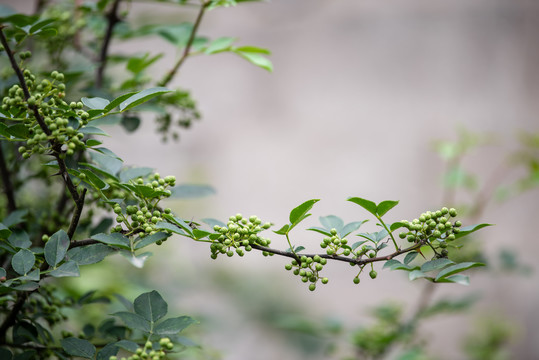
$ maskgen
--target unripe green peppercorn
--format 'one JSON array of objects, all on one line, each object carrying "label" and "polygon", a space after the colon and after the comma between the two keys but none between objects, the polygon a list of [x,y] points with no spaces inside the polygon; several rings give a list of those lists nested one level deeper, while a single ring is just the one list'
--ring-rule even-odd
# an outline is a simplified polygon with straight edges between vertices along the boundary
[{"label": "unripe green peppercorn", "polygon": [[377,276],[377,272],[375,270],[371,270],[369,273],[369,276],[373,279],[375,279]]}]

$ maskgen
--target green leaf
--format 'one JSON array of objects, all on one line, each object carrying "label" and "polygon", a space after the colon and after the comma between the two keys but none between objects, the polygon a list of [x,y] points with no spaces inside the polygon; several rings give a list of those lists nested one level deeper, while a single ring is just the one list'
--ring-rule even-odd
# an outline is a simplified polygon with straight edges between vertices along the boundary
[{"label": "green leaf", "polygon": [[28,282],[11,288],[20,291],[28,291],[30,292],[35,290],[39,288],[39,284],[36,282]]},{"label": "green leaf", "polygon": [[69,355],[76,356],[89,359],[93,358],[96,352],[95,346],[88,341],[83,339],[79,339],[74,337],[69,337],[61,340],[60,342],[62,347]]},{"label": "green leaf", "polygon": [[101,110],[106,108],[110,103],[110,101],[106,99],[98,97],[89,98],[85,97],[84,96],[81,100],[83,104],[87,107],[91,109],[97,109]]},{"label": "green leaf", "polygon": [[231,46],[236,40],[236,38],[228,37],[221,37],[211,42],[211,44],[206,48],[204,52],[207,54],[213,54],[226,51],[230,51],[231,50]]},{"label": "green leaf", "polygon": [[29,136],[28,128],[27,127],[20,123],[16,123],[18,124],[10,125],[6,130],[7,132],[16,139],[27,139]]},{"label": "green leaf", "polygon": [[416,279],[421,278],[427,277],[427,274],[426,274],[420,270],[414,270],[409,273],[409,280],[412,281]]},{"label": "green leaf", "polygon": [[[94,126],[85,126],[81,128],[77,131],[79,132],[86,135],[94,135],[109,136],[106,132],[99,128]],[[90,146],[92,146],[87,143],[87,145]],[[88,141],[89,141],[93,139],[89,139]],[[97,140],[93,140],[94,142]],[[96,141],[99,143],[101,142]],[[91,141],[90,144],[92,143]]]},{"label": "green leaf", "polygon": [[459,263],[452,266],[446,268],[438,273],[438,274],[435,279],[436,282],[451,275],[464,271],[468,269],[476,267],[485,266],[485,264],[477,262],[465,262],[463,263]]},{"label": "green leaf", "polygon": [[69,238],[67,234],[64,230],[60,230],[53,234],[50,238],[45,245],[44,250],[44,254],[46,262],[51,266],[54,267],[63,260],[65,256],[70,243]]},{"label": "green leaf", "polygon": [[395,231],[395,230],[400,228],[405,227],[405,224],[401,222],[395,222],[391,224],[390,227],[389,226],[391,232]]},{"label": "green leaf", "polygon": [[342,219],[334,215],[328,215],[330,216],[323,217],[319,217],[320,223],[323,225],[325,229],[329,230],[333,229],[333,228],[337,230],[339,233],[344,226],[344,223]]},{"label": "green leaf", "polygon": [[117,312],[111,315],[119,317],[126,325],[128,327],[132,329],[139,330],[148,333],[151,331],[150,322],[140,315],[129,312]]},{"label": "green leaf", "polygon": [[103,260],[107,256],[115,252],[113,248],[103,244],[92,244],[92,245],[77,247],[71,249],[67,252],[67,256],[70,260],[74,261],[79,265],[87,265],[97,263]]},{"label": "green leaf", "polygon": [[61,265],[57,268],[49,273],[50,276],[57,277],[79,277],[80,275],[79,267],[75,261],[69,260]]},{"label": "green leaf", "polygon": [[163,217],[174,224],[178,225],[181,228],[187,233],[191,236],[193,236],[192,230],[190,226],[184,221],[183,220],[176,217],[172,216],[168,214],[165,214],[161,216]]},{"label": "green leaf", "polygon": [[109,245],[115,246],[126,249],[130,250],[130,243],[129,239],[125,236],[119,233],[114,233],[110,234],[100,233],[102,234],[98,234],[91,236],[91,239],[93,239]]},{"label": "green leaf", "polygon": [[141,254],[136,255],[133,253],[129,251],[123,251],[119,253],[126,258],[132,265],[138,268],[143,268],[144,265],[146,261],[152,254],[153,253],[147,252],[145,252]]},{"label": "green leaf", "polygon": [[285,224],[278,230],[272,231],[275,233],[279,235],[283,235],[287,234],[290,228],[290,226],[289,224]]},{"label": "green leaf", "polygon": [[418,253],[419,252],[413,251],[408,253],[407,253],[403,261],[404,263],[404,264],[408,265],[410,263],[417,257]]},{"label": "green leaf", "polygon": [[104,171],[113,175],[117,174],[123,166],[123,161],[117,157],[114,153],[109,150],[105,148],[94,148],[91,150],[95,150],[98,152],[88,152],[92,160],[98,167]]},{"label": "green leaf", "polygon": [[90,147],[97,146],[101,145],[102,143],[102,142],[95,139],[89,139],[87,140],[86,141],[86,146]]},{"label": "green leaf", "polygon": [[167,230],[177,234],[183,235],[187,235],[181,228],[173,224],[171,224],[167,222],[158,222],[155,226],[157,230]]},{"label": "green leaf", "polygon": [[377,205],[376,211],[379,217],[380,216],[381,217],[385,215],[385,214],[399,203],[399,201],[392,201],[388,200],[382,202]]},{"label": "green leaf", "polygon": [[131,97],[138,93],[138,92],[134,91],[136,92],[132,92],[124,94],[118,97],[113,100],[104,108],[104,112],[107,113],[111,111],[112,110]]},{"label": "green leaf", "polygon": [[11,212],[8,216],[3,219],[2,223],[7,227],[11,227],[17,224],[21,223],[25,221],[24,217],[28,214],[28,209],[22,209],[24,210],[19,210]]},{"label": "green leaf", "polygon": [[158,292],[154,290],[154,291],[149,292],[142,294],[135,299],[134,304],[134,309],[135,313],[141,316],[145,319],[149,321],[154,322],[160,319],[165,316],[168,310],[168,305]]},{"label": "green leaf", "polygon": [[154,329],[154,333],[161,336],[166,335],[174,335],[180,332],[192,324],[197,322],[190,317],[186,316],[180,316],[182,317],[170,318],[165,320],[157,324]]},{"label": "green leaf", "polygon": [[339,232],[339,236],[340,234],[341,238],[349,235],[350,233],[359,229],[361,225],[368,221],[369,220],[364,220],[362,221],[352,222],[348,224],[346,224]]},{"label": "green leaf", "polygon": [[460,238],[468,235],[485,227],[489,226],[493,226],[493,224],[481,223],[483,224],[478,224],[464,227],[460,228],[460,232],[456,234],[455,233],[455,238]]},{"label": "green leaf", "polygon": [[132,353],[135,353],[139,347],[137,343],[127,340],[121,340],[117,342],[116,341],[116,346],[117,346],[128,351]]},{"label": "green leaf", "polygon": [[0,278],[2,278],[6,277],[7,274],[5,269],[1,267],[0,268]]},{"label": "green leaf", "polygon": [[5,348],[0,348],[0,358],[4,360],[11,360],[13,359],[13,355],[9,349]]},{"label": "green leaf", "polygon": [[38,281],[40,280],[40,269],[36,269],[19,278],[19,280]]},{"label": "green leaf", "polygon": [[168,93],[174,91],[163,87],[157,87],[143,90],[134,95],[130,97],[120,104],[120,111],[126,111],[132,108],[150,100],[155,97],[165,93]]},{"label": "green leaf", "polygon": [[352,202],[362,207],[376,217],[377,215],[376,210],[377,212],[377,207],[375,203],[369,200],[357,197],[352,197],[347,200],[351,202]]},{"label": "green leaf", "polygon": [[199,198],[215,194],[215,190],[210,186],[206,185],[190,184],[183,184],[170,188],[172,198],[189,199],[195,198]]},{"label": "green leaf", "polygon": [[439,280],[436,280],[436,282],[443,283],[457,283],[463,285],[469,285],[469,277],[465,275],[460,274],[456,274],[448,277],[445,277]]},{"label": "green leaf", "polygon": [[196,240],[198,240],[208,236],[212,234],[213,233],[202,230],[198,229],[193,229],[193,234]]},{"label": "green leaf", "polygon": [[[273,71],[273,66],[271,61],[264,56],[264,54],[270,54],[267,50],[251,47],[241,47],[233,50],[233,52],[237,54],[246,60],[259,67],[271,72]],[[257,50],[265,50],[263,51],[255,51]]]},{"label": "green leaf", "polygon": [[436,259],[429,261],[425,262],[421,267],[421,271],[425,272],[429,272],[434,270],[438,270],[448,266],[454,264],[454,262],[446,258],[438,258],[440,259]]},{"label": "green leaf", "polygon": [[135,246],[135,250],[137,250],[152,244],[158,241],[160,241],[164,240],[170,236],[165,232],[157,232],[157,233],[143,237],[141,241],[137,242]]},{"label": "green leaf", "polygon": [[11,234],[12,233],[10,229],[9,229],[2,223],[0,223],[0,239],[4,239],[2,240],[8,239]]},{"label": "green leaf", "polygon": [[85,181],[93,186],[97,189],[102,190],[108,188],[109,185],[105,182],[98,176],[90,170],[88,169],[81,169],[80,173],[84,173],[86,177]]},{"label": "green leaf", "polygon": [[26,249],[22,249],[12,257],[11,263],[13,270],[20,275],[26,275],[33,267],[35,263],[35,255],[30,250]]},{"label": "green leaf", "polygon": [[309,216],[308,211],[313,207],[315,203],[319,201],[319,199],[312,199],[305,202],[293,209],[290,213],[289,218],[291,225],[290,229],[289,230],[295,226],[304,219]]},{"label": "green leaf", "polygon": [[8,241],[13,247],[20,248],[29,248],[32,244],[31,239],[30,241],[29,236],[25,231],[17,229],[14,229],[10,236],[8,237]]},{"label": "green leaf", "polygon": [[119,348],[116,344],[117,343],[108,343],[97,353],[96,360],[109,360],[111,356],[114,356],[118,354]]},{"label": "green leaf", "polygon": [[130,180],[136,179],[140,177],[146,177],[150,175],[153,171],[153,169],[148,167],[135,167],[131,168],[123,168],[119,174],[119,177],[122,182],[126,182]]}]

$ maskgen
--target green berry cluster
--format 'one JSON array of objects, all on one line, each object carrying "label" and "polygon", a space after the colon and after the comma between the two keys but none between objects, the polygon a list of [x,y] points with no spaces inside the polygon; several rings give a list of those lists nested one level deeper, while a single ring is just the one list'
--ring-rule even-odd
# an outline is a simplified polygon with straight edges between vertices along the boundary
[{"label": "green berry cluster", "polygon": [[[153,190],[153,196],[150,198],[139,199],[138,204],[130,204],[123,207],[118,203],[114,203],[113,208],[118,225],[111,230],[113,232],[123,232],[128,235],[135,234],[140,234],[140,236],[151,235],[159,231],[156,227],[157,223],[164,221],[163,214],[171,214],[171,209],[167,208],[163,210],[158,206],[159,201],[170,196],[172,192],[167,188],[175,186],[176,178],[173,176],[167,176],[163,178],[157,173],[145,180],[140,177],[133,182],[138,186],[145,186]],[[160,240],[156,244],[161,245]]]},{"label": "green berry cluster", "polygon": [[[27,68],[23,73],[25,84],[29,91],[30,95],[26,100],[22,87],[17,84],[12,86],[8,91],[8,96],[3,98],[1,107],[3,111],[9,112],[13,116],[12,120],[20,122],[24,125],[29,134],[25,144],[19,147],[18,151],[26,159],[35,153],[43,153],[50,150],[55,145],[61,145],[60,157],[73,155],[76,150],[84,147],[84,134],[77,130],[88,123],[89,115],[84,109],[81,102],[67,104],[64,100],[65,92],[64,75],[54,70],[50,76],[52,80],[44,79],[39,83],[36,78]],[[37,110],[44,122],[40,125],[37,121],[34,110]]]},{"label": "green berry cluster", "polygon": [[347,245],[348,241],[346,238],[341,238],[339,237],[336,229],[331,229],[330,233],[333,236],[324,238],[320,245],[321,248],[326,250],[327,255],[340,255],[349,256],[353,250]]},{"label": "green berry cluster", "polygon": [[452,242],[456,238],[455,234],[459,234],[462,223],[459,221],[451,222],[451,218],[457,216],[457,211],[453,208],[449,209],[445,206],[439,210],[433,211],[428,211],[420,215],[419,218],[411,221],[403,220],[401,222],[408,231],[399,232],[399,237],[411,243],[430,244],[435,249],[441,248],[439,256],[446,257],[448,253],[447,249],[448,243]]},{"label": "green berry cluster", "polygon": [[[244,251],[248,252],[252,250],[252,245],[268,246],[272,242],[268,239],[262,237],[258,234],[262,231],[268,229],[273,225],[270,223],[264,223],[256,216],[245,218],[240,214],[230,217],[226,226],[222,226],[217,225],[213,228],[216,233],[210,235],[209,237],[212,242],[210,246],[211,254],[211,259],[216,259],[219,254],[225,254],[231,258],[235,253],[240,256],[244,256]],[[272,255],[264,251],[263,255],[267,256]]]},{"label": "green berry cluster", "polygon": [[309,283],[309,290],[314,291],[316,287],[317,282],[319,281],[323,284],[327,284],[329,280],[327,277],[320,277],[319,273],[323,270],[323,266],[327,264],[327,259],[323,258],[318,255],[312,257],[302,256],[297,259],[292,260],[291,263],[285,265],[285,270],[292,271],[294,275],[301,277],[301,281],[305,283]]},{"label": "green berry cluster", "polygon": [[123,357],[119,358],[116,356],[110,356],[108,360],[161,360],[165,359],[167,354],[166,352],[171,350],[174,348],[174,344],[169,338],[165,337],[154,343],[150,341],[146,342],[143,347],[139,347],[134,354],[128,357]]}]

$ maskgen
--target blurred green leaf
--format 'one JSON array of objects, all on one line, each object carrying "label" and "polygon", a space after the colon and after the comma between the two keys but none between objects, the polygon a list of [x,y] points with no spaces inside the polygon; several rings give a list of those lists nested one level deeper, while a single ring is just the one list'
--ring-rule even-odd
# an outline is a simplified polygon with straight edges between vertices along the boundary
[{"label": "blurred green leaf", "polygon": [[35,256],[30,250],[26,249],[21,249],[13,256],[11,261],[11,265],[14,271],[21,275],[26,275],[33,267],[35,263]]},{"label": "blurred green leaf", "polygon": [[52,267],[56,267],[57,264],[61,262],[64,258],[68,249],[70,242],[69,238],[67,234],[64,230],[60,230],[53,234],[50,238],[45,245],[44,250],[44,254],[46,262]]},{"label": "blurred green leaf", "polygon": [[60,341],[62,348],[70,355],[89,359],[93,358],[96,352],[95,346],[88,341],[83,339],[79,339],[74,337],[68,337]]}]

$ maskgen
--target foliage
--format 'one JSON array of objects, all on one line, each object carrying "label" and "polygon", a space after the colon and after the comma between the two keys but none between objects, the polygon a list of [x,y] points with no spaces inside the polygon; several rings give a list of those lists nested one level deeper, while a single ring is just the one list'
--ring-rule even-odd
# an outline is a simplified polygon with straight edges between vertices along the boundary
[{"label": "foliage", "polygon": [[[278,255],[291,259],[286,267],[312,290],[330,280],[321,273],[330,261],[348,263],[356,272],[352,279],[357,285],[364,269],[373,280],[378,276],[374,264],[383,262],[383,268],[408,272],[410,281],[421,278],[433,283],[469,284],[469,278],[461,272],[484,265],[480,262],[449,260],[448,249],[455,248],[454,241],[490,225],[482,224],[462,227],[455,209],[445,207],[420,214],[416,219],[388,222],[387,213],[399,203],[390,199],[379,203],[358,197],[347,199],[374,217],[381,231],[373,233],[358,232],[365,219],[346,224],[334,215],[319,218],[321,226],[308,228],[321,236],[320,252],[307,253],[305,247],[292,243],[291,232],[308,217],[318,199],[306,200],[290,212],[289,221],[272,233],[286,238],[289,248],[282,250],[271,247],[271,240],[266,233],[273,225],[254,216],[232,215],[226,223],[209,219],[203,224],[187,221],[163,206],[163,199],[209,191],[204,187],[176,186],[175,176],[163,176],[146,167],[125,167],[121,158],[103,146],[99,138],[108,134],[98,126],[106,122],[119,124],[129,131],[137,131],[142,111],[154,113],[162,138],[178,137],[172,123],[185,128],[201,116],[187,91],[167,87],[187,58],[199,54],[209,55],[230,52],[265,70],[272,71],[268,50],[253,46],[235,46],[236,38],[222,37],[211,41],[196,34],[206,11],[243,2],[207,0],[200,3],[194,23],[175,25],[153,24],[137,28],[128,22],[128,14],[121,11],[121,0],[102,0],[80,4],[39,2],[40,7],[35,15],[16,14],[4,6],[0,10],[1,61],[10,65],[3,68],[0,138],[0,166],[3,188],[0,230],[1,294],[0,354],[6,359],[61,358],[112,359],[129,354],[130,359],[173,357],[194,343],[179,334],[196,321],[187,316],[165,318],[169,306],[157,291],[143,293],[131,301],[118,294],[115,298],[126,308],[102,319],[100,324],[86,324],[77,335],[64,329],[67,310],[83,311],[90,304],[110,301],[91,292],[79,297],[65,296],[53,288],[59,278],[80,276],[80,266],[98,264],[110,255],[119,253],[139,269],[151,255],[147,248],[162,245],[170,236],[177,235],[210,245],[210,257],[243,255],[254,250],[266,256]],[[173,67],[155,84],[148,75],[149,67],[161,59],[162,53],[128,57],[108,54],[111,38],[130,39],[146,36],[160,36],[182,52]],[[353,343],[370,355],[384,352],[386,344],[403,339],[397,313],[379,314],[381,326],[355,335]],[[110,67],[122,67],[129,78],[121,80],[106,70]],[[188,1],[177,1],[178,6],[192,6]],[[424,252],[433,255],[427,260]]]}]

